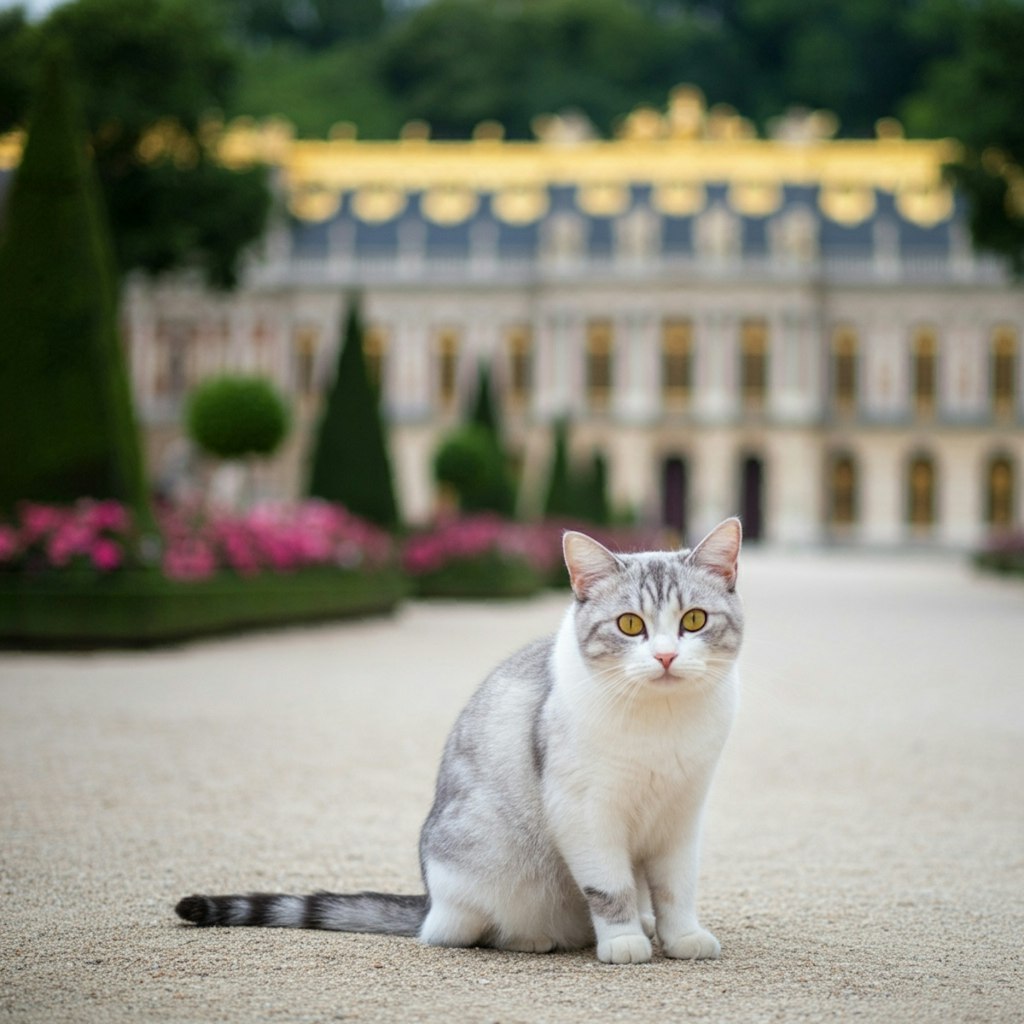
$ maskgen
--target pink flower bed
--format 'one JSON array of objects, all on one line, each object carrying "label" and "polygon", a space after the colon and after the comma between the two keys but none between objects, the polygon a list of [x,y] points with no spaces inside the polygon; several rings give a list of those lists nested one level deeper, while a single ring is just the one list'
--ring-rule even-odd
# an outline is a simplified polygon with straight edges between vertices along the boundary
[{"label": "pink flower bed", "polygon": [[512,558],[521,558],[546,578],[556,577],[563,572],[562,537],[565,530],[579,528],[593,536],[614,551],[652,550],[664,546],[666,537],[661,529],[625,527],[593,527],[558,521],[534,523],[513,523],[489,514],[443,521],[430,530],[413,536],[406,542],[403,553],[403,567],[409,575],[417,576],[436,571],[450,563],[494,553]]},{"label": "pink flower bed", "polygon": [[209,513],[198,507],[165,507],[157,510],[158,536],[141,536],[128,509],[116,502],[83,499],[68,507],[23,503],[12,521],[0,521],[0,568],[37,572],[86,567],[105,575],[126,566],[160,565],[166,577],[177,580],[202,580],[224,569],[251,576],[262,572],[293,572],[307,567],[380,568],[391,560],[393,548],[389,535],[337,506],[316,500],[290,505],[259,505],[245,513]]},{"label": "pink flower bed", "polygon": [[130,512],[121,504],[111,501],[93,501],[83,499],[70,508],[30,503],[21,504],[14,522],[0,522],[0,567],[26,566],[62,569],[74,563],[90,565],[101,572],[112,572],[124,563],[133,528]]},{"label": "pink flower bed", "polygon": [[490,553],[497,553],[505,556],[523,558],[533,566],[545,556],[543,546],[539,545],[535,527],[507,522],[496,516],[481,515],[444,521],[428,531],[413,536],[406,542],[403,553],[403,567],[410,575],[417,576],[435,571],[454,561],[468,560]]},{"label": "pink flower bed", "polygon": [[336,505],[314,500],[292,505],[258,505],[244,514],[208,516],[198,509],[168,508],[158,515],[164,540],[163,571],[173,579],[202,579],[222,566],[242,575],[254,575],[263,571],[293,572],[306,567],[379,568],[390,561],[393,545],[388,534]]}]

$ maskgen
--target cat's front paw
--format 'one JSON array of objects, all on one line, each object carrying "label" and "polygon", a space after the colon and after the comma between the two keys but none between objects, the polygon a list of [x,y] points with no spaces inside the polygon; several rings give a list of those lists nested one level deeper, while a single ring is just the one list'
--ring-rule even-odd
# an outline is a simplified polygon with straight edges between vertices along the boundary
[{"label": "cat's front paw", "polygon": [[720,944],[713,934],[701,927],[694,931],[663,942],[662,947],[664,955],[671,958],[692,960],[701,959],[718,959],[721,949]]},{"label": "cat's front paw", "polygon": [[597,956],[600,961],[614,964],[647,963],[652,959],[652,948],[650,940],[644,934],[626,934],[602,941],[597,945]]}]

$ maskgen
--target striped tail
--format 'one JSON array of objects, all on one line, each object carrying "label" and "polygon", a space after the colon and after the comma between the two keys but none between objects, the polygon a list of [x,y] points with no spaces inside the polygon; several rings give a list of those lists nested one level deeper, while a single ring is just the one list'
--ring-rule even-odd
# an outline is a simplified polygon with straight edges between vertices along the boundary
[{"label": "striped tail", "polygon": [[174,909],[178,916],[199,926],[248,926],[304,928],[411,936],[418,934],[428,909],[427,895],[398,895],[367,892],[348,894],[319,892],[308,896],[258,893],[245,895],[217,896],[194,895],[183,898]]}]

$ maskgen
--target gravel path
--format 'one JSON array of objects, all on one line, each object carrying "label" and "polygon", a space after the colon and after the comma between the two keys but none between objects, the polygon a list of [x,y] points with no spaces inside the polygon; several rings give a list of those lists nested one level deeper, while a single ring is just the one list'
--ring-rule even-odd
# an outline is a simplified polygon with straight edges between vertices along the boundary
[{"label": "gravel path", "polygon": [[13,1021],[453,1021],[457,1022],[736,1021],[1017,1022],[1024,1008],[1024,584],[976,577],[958,561],[755,552],[746,557],[740,578],[748,615],[743,708],[713,794],[705,845],[701,906],[705,922],[723,942],[721,961],[610,968],[586,953],[548,956],[421,948],[413,940],[281,930],[200,930],[176,923],[172,903],[190,891],[360,889],[419,891],[416,839],[447,727],[487,668],[522,642],[555,628],[567,598],[556,594],[520,604],[411,604],[395,617],[197,644],[159,652],[60,656],[0,653],[0,1018]]}]

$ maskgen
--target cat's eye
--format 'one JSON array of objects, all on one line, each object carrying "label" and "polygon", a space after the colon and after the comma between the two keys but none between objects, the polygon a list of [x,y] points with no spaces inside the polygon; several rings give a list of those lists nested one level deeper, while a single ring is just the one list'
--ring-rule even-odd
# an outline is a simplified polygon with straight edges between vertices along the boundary
[{"label": "cat's eye", "polygon": [[617,623],[619,630],[628,636],[635,636],[639,635],[645,631],[645,625],[642,618],[634,613],[626,613],[619,616]]},{"label": "cat's eye", "polygon": [[689,610],[683,615],[682,622],[683,631],[694,632],[701,630],[706,623],[707,619],[707,613],[701,609],[694,608]]}]

